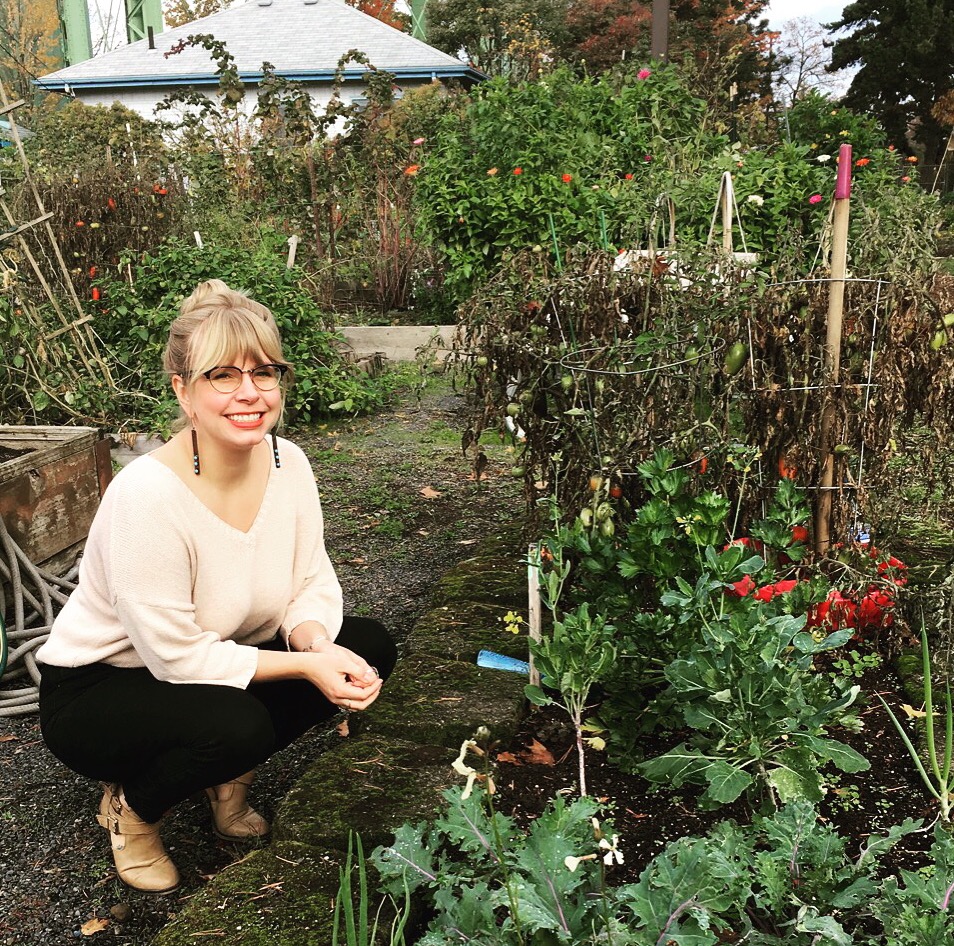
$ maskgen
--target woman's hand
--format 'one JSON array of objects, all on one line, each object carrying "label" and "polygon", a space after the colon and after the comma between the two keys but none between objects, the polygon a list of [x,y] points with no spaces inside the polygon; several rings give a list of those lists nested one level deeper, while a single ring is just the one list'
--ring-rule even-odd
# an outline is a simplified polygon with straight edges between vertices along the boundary
[{"label": "woman's hand", "polygon": [[307,676],[331,702],[347,710],[364,710],[375,701],[380,692],[383,681],[376,670],[357,654],[331,641],[323,640],[315,644],[309,652],[302,655],[307,658],[318,658],[309,661]]}]

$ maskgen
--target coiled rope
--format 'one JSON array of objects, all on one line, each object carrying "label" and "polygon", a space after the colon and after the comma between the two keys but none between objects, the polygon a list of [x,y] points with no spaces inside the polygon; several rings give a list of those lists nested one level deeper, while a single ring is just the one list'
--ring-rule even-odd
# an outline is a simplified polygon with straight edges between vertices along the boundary
[{"label": "coiled rope", "polygon": [[[24,715],[38,711],[40,675],[33,652],[47,639],[57,609],[65,603],[75,586],[78,562],[61,578],[35,566],[14,541],[0,516],[0,617],[12,615],[12,622],[4,626],[0,619],[0,635],[6,638],[0,642],[0,717]],[[9,591],[11,597],[9,603],[5,597]]]}]

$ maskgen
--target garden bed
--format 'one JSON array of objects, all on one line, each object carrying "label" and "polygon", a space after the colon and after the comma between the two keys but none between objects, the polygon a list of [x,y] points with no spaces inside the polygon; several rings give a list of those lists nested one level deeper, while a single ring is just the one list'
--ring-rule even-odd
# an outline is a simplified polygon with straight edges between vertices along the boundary
[{"label": "garden bed", "polygon": [[[937,816],[937,804],[925,791],[904,745],[874,694],[879,694],[901,716],[900,707],[913,701],[895,672],[888,666],[866,671],[860,681],[865,704],[860,714],[865,726],[859,733],[840,731],[837,735],[871,762],[871,770],[852,776],[838,774],[820,807],[820,817],[850,841],[849,850],[857,853],[872,834],[881,834],[908,818],[923,819],[928,826]],[[701,791],[686,785],[675,792],[651,785],[642,775],[625,773],[609,761],[605,752],[586,750],[587,778],[590,794],[605,804],[626,859],[613,870],[613,885],[637,881],[642,869],[670,842],[682,837],[705,835],[713,825],[728,819],[748,824],[753,811],[740,802],[707,812],[697,805]],[[567,716],[550,706],[533,711],[524,719],[514,742],[505,749],[496,764],[497,809],[526,827],[558,796],[573,797],[577,790],[577,765],[573,731]],[[924,868],[931,843],[930,832],[907,835],[882,861],[886,873]],[[647,759],[660,754],[685,738],[685,732],[647,738],[643,746]]]}]

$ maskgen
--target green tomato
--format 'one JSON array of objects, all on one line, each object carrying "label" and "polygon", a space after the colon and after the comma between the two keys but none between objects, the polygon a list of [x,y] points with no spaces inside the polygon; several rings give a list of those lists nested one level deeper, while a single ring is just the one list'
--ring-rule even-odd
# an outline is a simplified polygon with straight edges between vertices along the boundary
[{"label": "green tomato", "polygon": [[510,402],[506,408],[506,412],[509,417],[516,418],[520,414],[521,410],[520,404],[515,402]]},{"label": "green tomato", "polygon": [[727,374],[734,375],[738,373],[744,365],[748,353],[748,349],[746,345],[740,342],[735,342],[729,349],[725,358],[724,367]]},{"label": "green tomato", "polygon": [[568,392],[574,385],[574,379],[572,375],[567,374],[562,376],[560,380],[560,383],[563,390]]},{"label": "green tomato", "polygon": [[511,476],[515,478],[523,478],[525,474],[525,467],[521,465],[518,465],[511,468]]},{"label": "green tomato", "polygon": [[489,359],[485,356],[481,355],[476,358],[476,364],[480,367],[487,367],[489,364]]}]

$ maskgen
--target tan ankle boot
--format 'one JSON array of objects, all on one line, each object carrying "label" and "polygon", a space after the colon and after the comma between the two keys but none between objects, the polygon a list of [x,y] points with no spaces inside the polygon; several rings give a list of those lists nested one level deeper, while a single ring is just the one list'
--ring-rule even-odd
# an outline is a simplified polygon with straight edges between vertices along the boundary
[{"label": "tan ankle boot", "polygon": [[109,830],[113,856],[119,878],[132,888],[148,893],[166,893],[176,888],[180,880],[177,869],[167,854],[160,838],[158,825],[145,822],[127,805],[120,787],[116,785],[106,785],[97,818],[98,823]]},{"label": "tan ankle boot", "polygon": [[210,800],[215,834],[225,840],[245,840],[255,838],[263,838],[269,834],[270,826],[264,818],[248,805],[247,792],[254,779],[254,770],[232,781],[205,790]]}]

